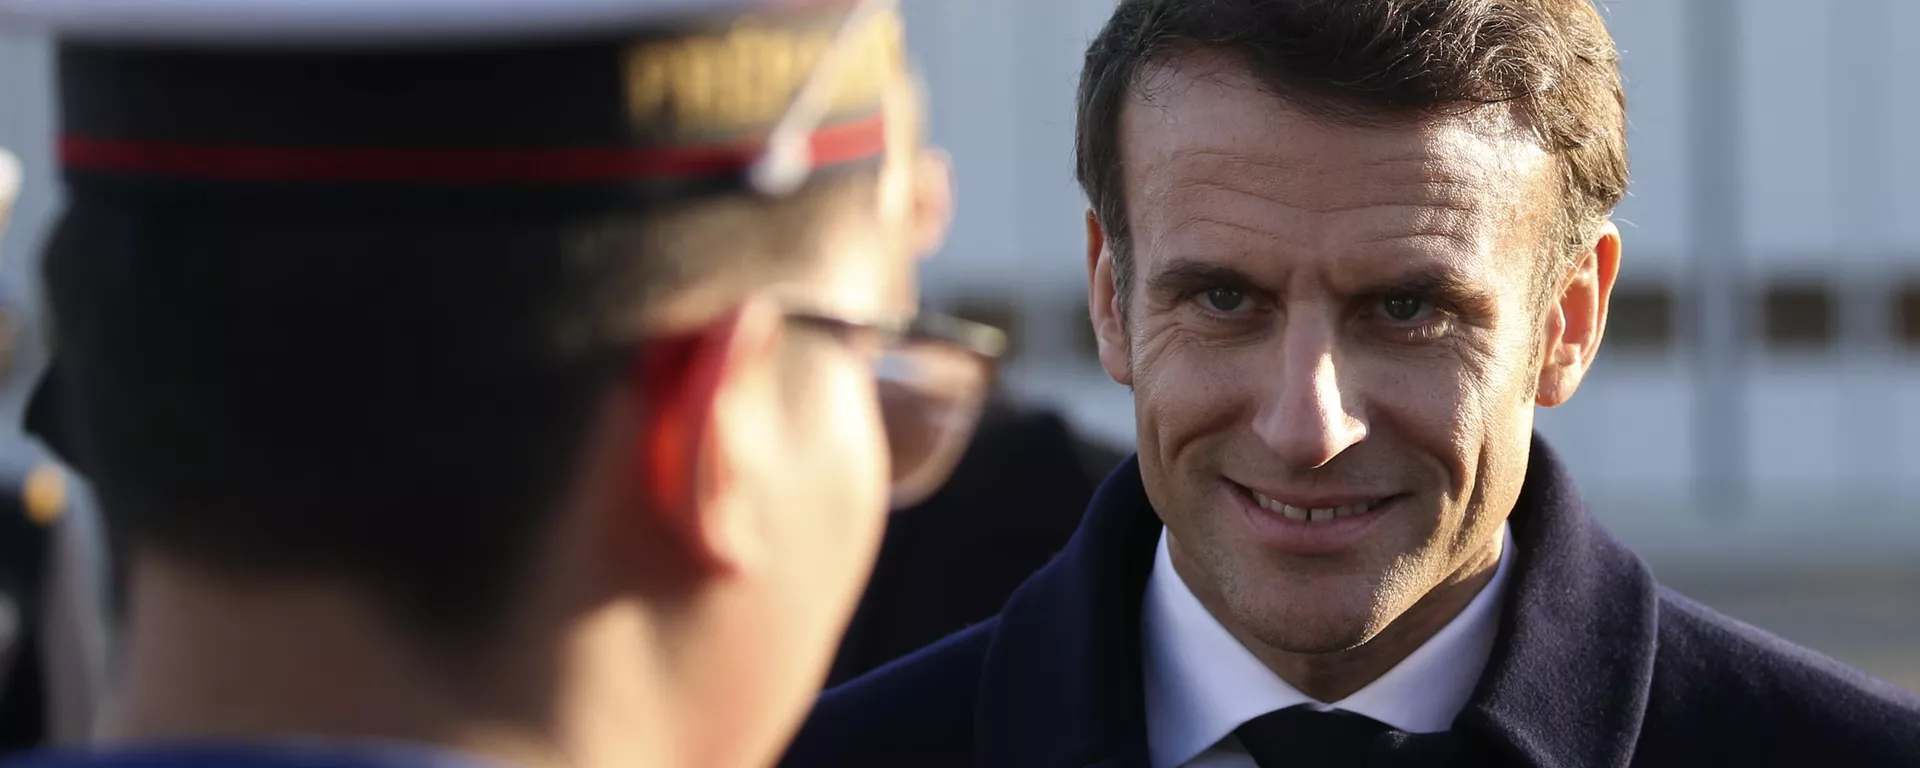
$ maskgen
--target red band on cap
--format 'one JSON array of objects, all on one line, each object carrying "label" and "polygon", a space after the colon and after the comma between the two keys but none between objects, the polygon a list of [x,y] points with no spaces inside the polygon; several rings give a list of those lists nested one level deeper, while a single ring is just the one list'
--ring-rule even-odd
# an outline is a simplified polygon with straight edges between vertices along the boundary
[{"label": "red band on cap", "polygon": [[[243,146],[154,141],[98,139],[69,135],[61,137],[62,165],[73,170],[235,182],[415,183],[420,184],[555,184],[616,182],[626,180],[702,178],[743,171],[759,157],[762,146],[758,141],[727,146],[537,149],[356,148]],[[816,166],[828,166],[875,157],[885,150],[884,116],[877,116],[823,128],[810,138]]]}]

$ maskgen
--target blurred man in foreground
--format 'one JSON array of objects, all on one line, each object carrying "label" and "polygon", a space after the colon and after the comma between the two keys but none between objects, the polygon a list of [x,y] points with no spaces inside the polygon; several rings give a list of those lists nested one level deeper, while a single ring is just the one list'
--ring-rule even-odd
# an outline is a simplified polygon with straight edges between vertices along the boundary
[{"label": "blurred man in foreground", "polygon": [[1123,0],[1088,50],[1079,104],[1079,176],[1092,204],[1086,221],[1090,305],[1105,370],[1134,391],[1140,454],[1100,489],[1069,549],[1021,588],[998,618],[828,694],[795,746],[791,765],[1192,766],[1908,766],[1920,764],[1920,699],[1660,588],[1644,564],[1600,528],[1581,504],[1565,469],[1532,431],[1535,409],[1568,402],[1596,357],[1622,255],[1610,215],[1627,188],[1626,121],[1614,43],[1589,0]]},{"label": "blurred man in foreground", "polygon": [[999,341],[991,330],[916,315],[915,265],[945,228],[949,190],[944,158],[923,150],[899,16],[884,3],[786,3],[719,0],[499,3],[185,0],[164,4],[22,4],[60,33],[62,156],[70,202],[43,263],[59,349],[34,421],[91,482],[129,575],[123,670],[99,752],[31,756],[11,767],[181,764],[245,766],[754,766],[772,761],[812,700],[865,577],[890,503],[911,503],[937,485],[971,429]]}]

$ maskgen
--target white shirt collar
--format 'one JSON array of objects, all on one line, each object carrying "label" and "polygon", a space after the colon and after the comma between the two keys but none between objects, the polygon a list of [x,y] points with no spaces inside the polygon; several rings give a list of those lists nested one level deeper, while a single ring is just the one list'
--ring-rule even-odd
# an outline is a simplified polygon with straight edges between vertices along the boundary
[{"label": "white shirt collar", "polygon": [[[1325,707],[1278,677],[1237,641],[1200,602],[1171,566],[1167,534],[1163,530],[1144,599],[1142,619],[1142,654],[1149,751],[1153,768],[1173,768],[1187,764],[1224,740],[1243,723],[1269,712],[1301,704]],[[1458,615],[1426,643],[1375,682],[1330,707],[1364,715],[1409,733],[1445,732],[1470,697],[1489,658],[1498,631],[1499,610],[1512,557],[1513,541],[1510,529],[1502,527],[1503,549],[1493,578]]]}]

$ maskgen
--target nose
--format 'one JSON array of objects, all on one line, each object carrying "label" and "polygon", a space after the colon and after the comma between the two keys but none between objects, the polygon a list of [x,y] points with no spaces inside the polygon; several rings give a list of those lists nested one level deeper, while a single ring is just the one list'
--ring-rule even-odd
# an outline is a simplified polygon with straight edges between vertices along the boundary
[{"label": "nose", "polygon": [[1277,456],[1293,470],[1318,469],[1367,436],[1367,423],[1343,390],[1331,330],[1300,327],[1306,323],[1291,323],[1282,336],[1282,348],[1276,375],[1267,382],[1265,395],[1255,419],[1254,431]]}]

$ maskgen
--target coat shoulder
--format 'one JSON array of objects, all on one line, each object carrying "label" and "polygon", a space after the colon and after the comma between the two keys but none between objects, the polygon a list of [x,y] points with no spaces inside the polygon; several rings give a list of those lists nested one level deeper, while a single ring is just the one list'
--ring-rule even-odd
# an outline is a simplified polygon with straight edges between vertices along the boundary
[{"label": "coat shoulder", "polygon": [[1663,754],[1662,763],[1697,755],[1705,765],[1728,757],[1729,750],[1751,756],[1752,764],[1896,766],[1920,765],[1920,696],[1717,612],[1669,590],[1661,589],[1658,646],[1640,755]]},{"label": "coat shoulder", "polygon": [[831,690],[821,697],[781,764],[782,768],[855,768],[865,766],[968,766],[972,764],[975,707],[981,670],[1000,625],[997,616]]}]

